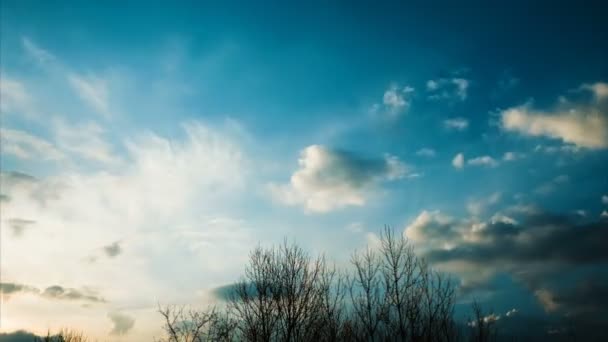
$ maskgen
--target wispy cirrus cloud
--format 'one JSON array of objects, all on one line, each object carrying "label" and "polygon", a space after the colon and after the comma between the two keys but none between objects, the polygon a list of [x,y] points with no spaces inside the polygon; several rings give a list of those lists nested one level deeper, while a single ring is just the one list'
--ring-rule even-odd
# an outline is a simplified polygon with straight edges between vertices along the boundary
[{"label": "wispy cirrus cloud", "polygon": [[1,142],[0,149],[3,154],[9,154],[21,159],[61,160],[65,158],[65,154],[52,143],[44,139],[24,131],[6,128],[0,128],[0,136]]},{"label": "wispy cirrus cloud", "polygon": [[431,158],[436,156],[437,154],[437,153],[434,149],[430,148],[422,148],[417,151],[416,150],[416,155],[420,156],[425,157]]},{"label": "wispy cirrus cloud", "polygon": [[68,75],[68,79],[70,84],[82,100],[100,114],[105,117],[111,116],[109,108],[109,91],[106,79],[104,79],[93,75],[85,76],[72,73],[73,74]]},{"label": "wispy cirrus cloud", "polygon": [[28,37],[22,37],[22,45],[27,55],[34,59],[38,63],[42,65],[46,64],[46,63],[54,61],[57,58],[53,54],[46,50],[40,47],[36,44]]},{"label": "wispy cirrus cloud", "polygon": [[64,120],[58,118],[53,121],[52,127],[55,140],[58,146],[64,151],[74,156],[85,160],[114,165],[118,164],[121,160],[105,137],[105,129],[94,121],[90,121],[70,124]]},{"label": "wispy cirrus cloud", "polygon": [[447,119],[443,121],[443,124],[446,129],[459,131],[463,131],[467,129],[469,125],[469,121],[466,119],[461,117],[457,117],[455,118]]},{"label": "wispy cirrus cloud", "polygon": [[443,78],[428,80],[426,83],[426,90],[428,94],[428,98],[434,100],[450,100],[465,101],[468,96],[468,92],[470,85],[470,80],[460,77],[454,77],[452,78]]},{"label": "wispy cirrus cloud", "polygon": [[3,73],[0,76],[0,98],[2,99],[0,102],[0,114],[8,114],[21,115],[27,118],[33,118],[38,115],[34,109],[33,100],[23,83],[16,79],[10,78]]}]

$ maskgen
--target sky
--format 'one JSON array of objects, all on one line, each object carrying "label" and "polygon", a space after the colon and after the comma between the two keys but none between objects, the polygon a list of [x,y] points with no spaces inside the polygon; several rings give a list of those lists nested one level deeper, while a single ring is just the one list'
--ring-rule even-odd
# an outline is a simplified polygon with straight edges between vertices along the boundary
[{"label": "sky", "polygon": [[366,3],[152,2],[3,1],[0,13],[0,210],[1,333],[22,330],[38,333],[69,326],[106,341],[147,341],[161,332],[157,304],[214,304],[213,290],[239,279],[251,248],[292,240],[313,254],[323,253],[340,265],[347,265],[353,250],[374,246],[385,224],[404,234],[433,267],[456,276],[460,285],[457,313],[475,297],[506,324],[524,319],[553,334],[562,334],[565,322],[600,323],[608,319],[608,110],[608,25],[603,17],[607,6],[598,3],[560,5],[549,2],[495,4],[436,2],[429,4]]}]

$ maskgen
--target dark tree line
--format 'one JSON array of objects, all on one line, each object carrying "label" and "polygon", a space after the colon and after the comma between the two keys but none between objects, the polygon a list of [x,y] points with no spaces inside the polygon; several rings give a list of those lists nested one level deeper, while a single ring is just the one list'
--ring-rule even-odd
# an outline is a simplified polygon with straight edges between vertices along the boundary
[{"label": "dark tree line", "polygon": [[324,257],[313,258],[298,246],[286,242],[277,247],[266,249],[259,247],[252,251],[243,278],[235,284],[226,305],[202,311],[173,307],[160,308],[164,321],[165,335],[161,341],[174,342],[224,341],[252,341],[256,342],[277,341],[293,342],[302,341],[417,341],[425,342],[460,341],[490,341],[494,336],[478,305],[474,307],[474,324],[469,324],[467,333],[459,329],[454,319],[455,284],[450,277],[434,270],[422,259],[416,256],[412,247],[404,237],[387,228],[381,235],[379,248],[356,252],[352,255],[350,272],[343,272],[328,264]]}]

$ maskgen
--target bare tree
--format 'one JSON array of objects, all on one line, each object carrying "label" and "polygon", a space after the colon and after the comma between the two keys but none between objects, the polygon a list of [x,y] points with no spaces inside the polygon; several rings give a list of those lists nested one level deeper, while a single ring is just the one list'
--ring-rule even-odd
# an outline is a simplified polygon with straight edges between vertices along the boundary
[{"label": "bare tree", "polygon": [[493,317],[489,315],[485,315],[480,305],[476,300],[472,304],[473,318],[469,321],[468,325],[470,328],[470,341],[479,342],[483,342],[492,341],[496,339],[497,333],[495,326],[495,319],[488,319]]},{"label": "bare tree", "polygon": [[387,306],[385,301],[386,297],[382,290],[382,280],[380,270],[381,264],[378,255],[372,250],[368,248],[363,252],[356,252],[353,256],[351,260],[354,267],[354,274],[350,278],[350,283],[349,292],[354,314],[352,326],[358,341],[375,341],[381,338],[379,336],[381,326],[386,320],[387,310]]},{"label": "bare tree", "polygon": [[323,321],[335,320],[341,304],[333,284],[336,277],[334,272],[328,268],[323,257],[313,259],[300,248],[285,242],[279,248],[263,249],[258,247],[250,254],[250,263],[246,269],[244,278],[237,284],[236,291],[230,302],[230,310],[234,318],[239,322],[238,328],[242,338],[251,341],[269,341],[273,340],[290,341],[302,341],[314,336],[318,338],[326,333],[319,329]]},{"label": "bare tree", "polygon": [[231,341],[234,336],[234,327],[235,323],[226,315],[220,312],[215,307],[202,311],[184,307],[170,306],[157,310],[163,316],[164,322],[165,337],[159,341],[164,342],[191,342],[214,341]]},{"label": "bare tree", "polygon": [[314,258],[295,245],[285,242],[278,247],[264,249],[259,247],[252,251],[242,279],[236,283],[225,308],[219,310],[212,308],[205,311],[194,311],[181,308],[168,308],[159,310],[165,319],[167,341],[173,342],[224,341],[251,341],[258,342],[281,341],[297,342],[302,341],[425,341],[431,342],[456,341],[458,336],[454,320],[455,286],[449,277],[432,269],[423,259],[418,258],[406,238],[387,227],[380,236],[380,247],[356,251],[351,258],[352,269],[349,275],[328,266],[324,257]]},{"label": "bare tree", "polygon": [[41,337],[36,339],[36,342],[87,342],[88,338],[82,333],[74,330],[66,329],[62,329],[55,335],[51,335],[50,331],[47,332],[47,336]]}]

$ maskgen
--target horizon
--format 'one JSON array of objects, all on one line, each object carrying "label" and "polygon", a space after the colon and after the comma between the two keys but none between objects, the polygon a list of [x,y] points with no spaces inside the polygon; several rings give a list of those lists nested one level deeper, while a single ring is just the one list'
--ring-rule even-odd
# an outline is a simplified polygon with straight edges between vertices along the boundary
[{"label": "horizon", "polygon": [[221,302],[220,290],[240,279],[252,249],[292,240],[313,256],[322,254],[341,268],[349,267],[352,251],[378,247],[380,233],[386,225],[403,235],[433,268],[457,278],[456,318],[465,325],[471,301],[476,300],[508,331],[529,323],[552,337],[566,332],[565,321],[600,326],[608,321],[608,48],[607,5],[598,2],[557,4],[551,2],[498,4],[434,2],[430,4],[362,3],[351,4],[256,2],[132,2],[24,1],[2,0],[0,13],[0,335],[21,330],[40,335],[67,327],[81,331],[94,340],[149,341],[163,332],[157,304],[189,304],[198,307]]}]

